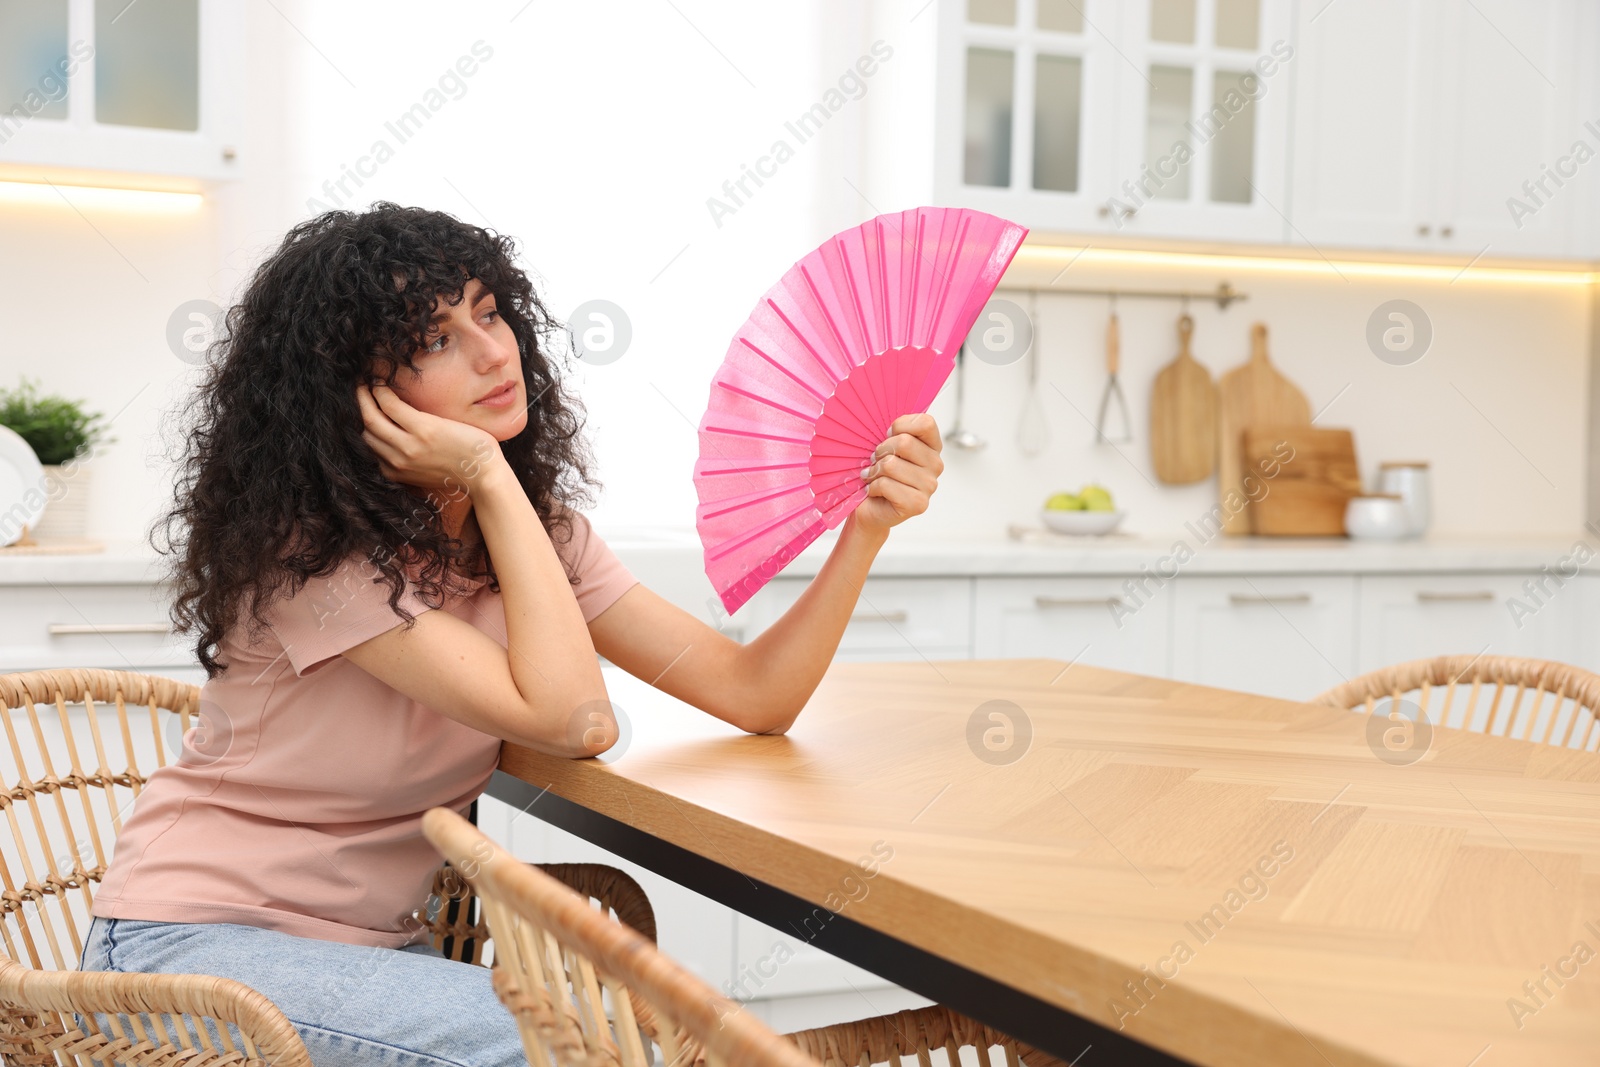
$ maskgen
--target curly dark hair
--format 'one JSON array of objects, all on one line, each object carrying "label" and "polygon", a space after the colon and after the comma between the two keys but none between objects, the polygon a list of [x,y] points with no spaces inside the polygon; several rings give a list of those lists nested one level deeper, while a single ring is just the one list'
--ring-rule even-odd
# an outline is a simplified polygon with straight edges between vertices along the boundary
[{"label": "curly dark hair", "polygon": [[[592,502],[591,454],[584,439],[582,402],[564,391],[548,340],[565,327],[550,316],[515,260],[515,240],[438,212],[383,201],[363,212],[329,211],[297,224],[253,275],[240,301],[228,310],[211,349],[207,377],[189,402],[173,506],[151,526],[152,547],[167,556],[175,597],[170,614],[178,633],[196,633],[196,655],[211,679],[228,668],[216,655],[247,600],[251,636],[264,628],[263,610],[281,593],[291,596],[313,578],[325,578],[354,553],[369,559],[390,589],[389,604],[409,628],[414,616],[399,605],[408,566],[417,565],[416,592],[432,608],[442,605],[448,575],[485,576],[499,590],[486,546],[447,536],[436,504],[380,474],[378,459],[365,442],[356,386],[382,381],[396,363],[411,369],[439,297],[458,304],[473,276],[494,293],[500,314],[516,336],[529,404],[527,427],[499,446],[554,542],[572,538],[569,506]],[[154,544],[157,530],[165,532],[166,547]]]}]

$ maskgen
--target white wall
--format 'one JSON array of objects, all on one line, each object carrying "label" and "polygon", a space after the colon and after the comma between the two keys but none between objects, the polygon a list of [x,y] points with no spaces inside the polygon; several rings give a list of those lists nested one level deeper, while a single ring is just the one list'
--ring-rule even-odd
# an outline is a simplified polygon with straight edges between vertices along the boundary
[{"label": "white wall", "polygon": [[[298,155],[292,177],[302,201],[338,173],[478,39],[494,53],[454,99],[356,195],[361,202],[379,198],[436,206],[517,237],[553,311],[564,319],[582,301],[601,297],[622,306],[633,322],[632,348],[614,364],[578,367],[606,494],[596,516],[603,522],[693,524],[695,429],[708,396],[710,376],[736,327],[762,290],[814,239],[815,167],[840,139],[805,145],[748,202],[716,226],[705,202],[783,135],[783,121],[815,99],[820,16],[807,6],[678,4],[554,5],[540,1],[518,14],[519,3],[442,20],[427,18],[437,5],[393,4],[379,26],[366,8],[325,5],[306,10],[305,34],[336,45],[328,51],[358,90],[352,90],[330,63],[310,63],[295,108]],[[364,47],[339,49],[336,42],[359,40]]]},{"label": "white wall", "polygon": [[[77,215],[67,209],[0,215],[0,285],[12,330],[0,353],[0,381],[28,373],[117,417],[118,442],[97,461],[90,532],[104,537],[141,537],[167,486],[155,433],[160,410],[179,402],[197,373],[168,352],[163,333],[172,308],[198,296],[222,300],[316,197],[383,137],[397,152],[337,206],[358,206],[379,198],[439,207],[514,236],[557,315],[597,296],[619,303],[633,319],[633,348],[615,364],[578,368],[606,493],[593,513],[599,525],[693,524],[695,433],[712,373],[753,302],[790,263],[831,234],[877,213],[926,203],[931,156],[934,7],[919,0],[874,4],[870,16],[843,0],[791,6],[692,1],[558,5],[539,0],[445,9],[420,2],[332,5],[302,1],[249,6],[250,125],[240,151],[248,177],[209,196],[204,212],[188,218]],[[1498,285],[1349,281],[1236,272],[1230,280],[1252,298],[1224,312],[1196,305],[1195,354],[1216,372],[1244,359],[1251,320],[1268,322],[1277,364],[1308,393],[1321,425],[1352,426],[1365,473],[1383,458],[1433,461],[1438,532],[1460,534],[1574,531],[1583,518],[1589,310],[1583,295]],[[1115,490],[1137,533],[1172,531],[1211,505],[1209,487],[1156,488],[1147,483],[1147,392],[1156,369],[1173,356],[1176,306],[1122,304],[1123,382],[1135,417],[1135,443],[1101,447],[1072,405],[1092,416],[1102,383],[1103,302],[1053,297],[1042,303],[1040,329],[1052,448],[1029,460],[1013,444],[1027,366],[970,365],[967,423],[992,444],[978,454],[946,453],[948,468],[930,512],[904,527],[904,535],[1003,533],[1006,521],[1029,521],[1048,493],[1097,479]],[[1433,350],[1412,368],[1383,365],[1366,350],[1361,331],[1372,307],[1400,295],[1422,304],[1437,330]],[[812,140],[800,145],[783,124],[812,105],[877,38],[895,52]],[[404,145],[385,129],[480,39],[494,54]],[[718,227],[705,203],[783,137],[795,156]],[[1077,266],[1061,284],[1212,287],[1221,276],[1212,270],[1129,271]],[[947,427],[954,407],[952,380],[931,408]]]},{"label": "white wall", "polygon": [[[1233,270],[1228,279],[1251,298],[1220,312],[1214,304],[1194,304],[1193,354],[1217,376],[1246,361],[1252,321],[1267,323],[1272,362],[1306,394],[1319,427],[1351,427],[1366,489],[1376,490],[1377,464],[1384,460],[1426,460],[1432,464],[1434,532],[1446,535],[1490,535],[1576,531],[1584,520],[1589,301],[1582,289],[1468,282],[1317,279]],[[1040,378],[1053,441],[1046,454],[1029,459],[1016,450],[1015,429],[1025,395],[1026,361],[1001,368],[969,360],[967,425],[992,443],[981,452],[953,455],[935,507],[972,530],[999,520],[1038,523],[1035,510],[1049,492],[1100,480],[1130,512],[1125,529],[1159,535],[1197,518],[1217,502],[1215,480],[1184,488],[1154,484],[1149,455],[1149,395],[1156,372],[1176,355],[1176,303],[1120,301],[1118,310],[1122,339],[1121,383],[1133,418],[1133,443],[1097,446],[1091,424],[1104,382],[1105,299],[1045,294],[1039,297]],[[1433,323],[1434,339],[1426,356],[1411,366],[1393,366],[1375,358],[1364,337],[1367,320],[1377,305],[1401,297],[1421,306]],[[1212,288],[1222,274],[1195,270],[1074,269],[1059,284],[1087,287]],[[934,408],[955,414],[951,388]]]}]

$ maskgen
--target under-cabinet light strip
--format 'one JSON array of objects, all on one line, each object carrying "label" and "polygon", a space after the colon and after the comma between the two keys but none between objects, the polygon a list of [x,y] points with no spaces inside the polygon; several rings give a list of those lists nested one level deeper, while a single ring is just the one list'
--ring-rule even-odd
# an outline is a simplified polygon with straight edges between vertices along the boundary
[{"label": "under-cabinet light strip", "polygon": [[58,207],[146,213],[188,213],[200,208],[203,201],[201,193],[135,189],[39,182],[0,181],[0,205],[54,206]]},{"label": "under-cabinet light strip", "polygon": [[1088,265],[1094,264],[1219,268],[1320,275],[1332,277],[1401,278],[1450,282],[1463,281],[1553,285],[1588,285],[1600,280],[1600,273],[1582,267],[1570,269],[1556,268],[1512,268],[1472,264],[1461,265],[1390,262],[1106,248],[1075,246],[1025,245],[1017,252],[1018,258]]}]

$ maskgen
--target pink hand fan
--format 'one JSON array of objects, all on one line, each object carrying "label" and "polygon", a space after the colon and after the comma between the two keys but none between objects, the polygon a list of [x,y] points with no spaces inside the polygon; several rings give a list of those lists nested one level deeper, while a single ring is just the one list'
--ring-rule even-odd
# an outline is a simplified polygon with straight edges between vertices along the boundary
[{"label": "pink hand fan", "polygon": [[976,210],[923,207],[881,216],[837,234],[796,263],[770,288],[737,332],[711,384],[709,406],[699,425],[700,452],[693,474],[698,497],[697,522],[708,577],[731,614],[823,532],[840,524],[868,494],[860,473],[899,415],[925,412],[953,369],[956,353],[1028,231],[1019,225]]}]

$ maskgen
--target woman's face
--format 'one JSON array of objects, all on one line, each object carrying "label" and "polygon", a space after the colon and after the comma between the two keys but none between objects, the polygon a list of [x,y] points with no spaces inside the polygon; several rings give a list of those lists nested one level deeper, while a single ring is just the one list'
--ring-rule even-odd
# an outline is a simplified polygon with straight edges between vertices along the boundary
[{"label": "woman's face", "polygon": [[515,334],[496,309],[496,297],[478,278],[467,281],[461,300],[452,307],[442,296],[436,303],[431,332],[414,358],[415,370],[396,365],[390,384],[402,400],[421,411],[483,428],[500,441],[508,440],[526,428],[528,407]]}]

